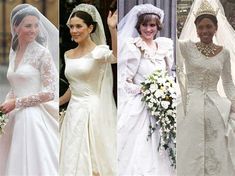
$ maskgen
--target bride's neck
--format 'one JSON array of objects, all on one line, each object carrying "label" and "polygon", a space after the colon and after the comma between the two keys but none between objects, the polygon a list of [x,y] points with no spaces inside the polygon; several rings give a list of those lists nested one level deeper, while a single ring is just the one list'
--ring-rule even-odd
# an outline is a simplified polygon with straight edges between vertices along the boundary
[{"label": "bride's neck", "polygon": [[157,47],[155,41],[151,39],[147,40],[141,37],[144,42],[146,43],[149,48],[156,49]]},{"label": "bride's neck", "polygon": [[25,51],[27,47],[28,43],[23,42],[19,42],[17,49],[17,52],[20,53]]},{"label": "bride's neck", "polygon": [[78,43],[80,49],[86,49],[94,47],[96,44],[92,41],[90,37],[87,39],[83,40],[83,41]]}]

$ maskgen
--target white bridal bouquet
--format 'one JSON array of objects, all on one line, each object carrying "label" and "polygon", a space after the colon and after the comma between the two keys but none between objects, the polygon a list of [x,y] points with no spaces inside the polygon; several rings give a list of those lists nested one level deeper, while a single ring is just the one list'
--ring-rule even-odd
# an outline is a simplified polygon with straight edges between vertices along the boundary
[{"label": "white bridal bouquet", "polygon": [[0,137],[4,132],[4,130],[3,130],[8,121],[8,119],[6,115],[1,111],[0,112]]},{"label": "white bridal bouquet", "polygon": [[156,120],[156,124],[154,126],[150,125],[150,129],[149,136],[153,133],[157,126],[161,128],[159,130],[161,138],[159,143],[158,150],[165,150],[167,151],[173,167],[176,167],[176,101],[176,97],[175,82],[173,77],[168,75],[167,71],[161,70],[156,70],[154,73],[147,77],[145,81],[142,84],[142,91],[143,97],[142,99],[146,104],[151,114]]}]

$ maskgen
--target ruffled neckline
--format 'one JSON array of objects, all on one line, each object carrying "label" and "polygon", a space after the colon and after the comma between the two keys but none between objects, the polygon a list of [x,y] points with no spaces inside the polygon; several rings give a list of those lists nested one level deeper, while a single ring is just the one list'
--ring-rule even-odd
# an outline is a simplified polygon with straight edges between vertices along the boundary
[{"label": "ruffled neckline", "polygon": [[158,51],[158,47],[157,50],[154,50],[150,48],[149,47],[146,43],[141,37],[136,37],[138,38],[134,38],[133,41],[133,42],[136,46],[136,47],[140,48],[140,49],[143,53],[143,57],[147,59],[150,59],[151,61],[155,61],[157,52]]}]

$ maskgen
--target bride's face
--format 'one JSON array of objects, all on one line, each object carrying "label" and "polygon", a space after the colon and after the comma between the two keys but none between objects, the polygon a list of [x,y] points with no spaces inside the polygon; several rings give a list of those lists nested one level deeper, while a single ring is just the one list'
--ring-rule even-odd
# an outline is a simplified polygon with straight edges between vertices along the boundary
[{"label": "bride's face", "polygon": [[217,29],[217,26],[213,23],[211,19],[207,18],[202,19],[200,22],[198,22],[196,26],[197,30],[198,37],[200,38],[200,41],[206,44],[208,44],[212,42],[213,38],[214,35]]},{"label": "bride's face", "polygon": [[69,24],[70,33],[73,39],[76,43],[80,43],[84,41],[90,37],[90,33],[91,33],[93,28],[92,25],[88,26],[86,25],[88,24],[84,23],[83,19],[80,18],[75,16],[76,17],[72,17]]},{"label": "bride's face", "polygon": [[39,31],[39,20],[36,16],[32,16],[31,15],[24,17],[22,21],[18,27],[16,28],[16,32],[18,36],[18,38],[20,42],[29,43],[34,41],[38,35]]},{"label": "bride's face", "polygon": [[157,27],[156,20],[152,19],[152,20],[148,22],[145,24],[142,23],[140,26],[140,33],[141,37],[145,40],[153,40],[158,31]]}]

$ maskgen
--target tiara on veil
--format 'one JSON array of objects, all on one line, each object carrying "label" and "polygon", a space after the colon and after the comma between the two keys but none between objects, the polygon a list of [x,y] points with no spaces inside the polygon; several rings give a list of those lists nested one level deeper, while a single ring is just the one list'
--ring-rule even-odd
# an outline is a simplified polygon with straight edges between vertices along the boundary
[{"label": "tiara on veil", "polygon": [[106,44],[106,39],[104,31],[103,23],[100,15],[98,11],[95,6],[88,4],[79,4],[73,9],[68,19],[66,24],[68,25],[72,15],[76,12],[78,11],[82,11],[87,13],[92,17],[93,21],[97,23],[96,29],[94,33],[91,33],[91,39],[98,45],[102,44]]},{"label": "tiara on veil", "polygon": [[143,14],[153,14],[157,15],[160,19],[161,24],[162,23],[164,18],[164,14],[163,10],[160,10],[162,9],[156,7],[151,4],[144,4],[140,5],[133,7],[136,8],[137,12],[137,15],[138,17]]},{"label": "tiara on veil", "polygon": [[200,5],[200,6],[195,14],[194,14],[196,18],[199,16],[206,14],[207,14],[211,15],[216,16],[218,12],[218,8],[216,11],[212,6],[207,0],[203,0],[201,4]]},{"label": "tiara on veil", "polygon": [[96,9],[93,5],[87,4],[80,4],[74,8],[71,13],[72,14],[78,11],[82,11],[88,13],[90,16],[91,14],[92,19],[95,20],[96,18]]}]

